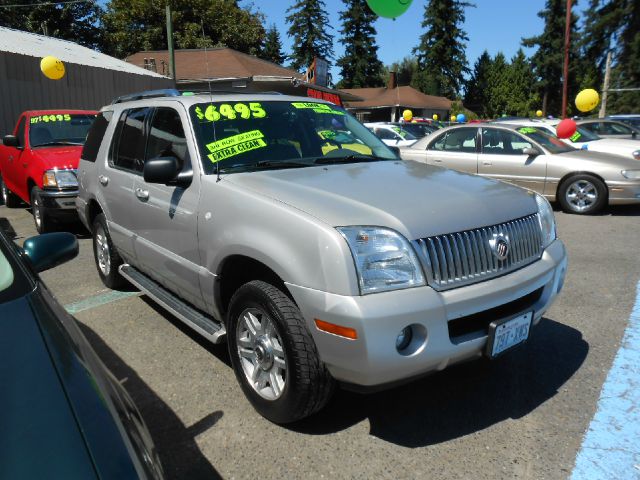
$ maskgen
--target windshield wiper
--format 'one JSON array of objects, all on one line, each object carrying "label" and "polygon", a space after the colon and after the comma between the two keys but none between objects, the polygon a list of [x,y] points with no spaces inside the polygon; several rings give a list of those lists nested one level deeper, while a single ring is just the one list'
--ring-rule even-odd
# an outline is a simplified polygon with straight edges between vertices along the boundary
[{"label": "windshield wiper", "polygon": [[342,157],[321,157],[314,160],[314,164],[329,164],[348,163],[352,163],[374,161],[379,161],[394,160],[396,159],[389,159],[381,157],[366,155],[361,155],[353,154]]},{"label": "windshield wiper", "polygon": [[34,147],[33,148],[39,147],[50,146],[63,145],[80,146],[84,144],[78,142],[62,141],[51,141],[53,142],[48,142],[32,146]]},{"label": "windshield wiper", "polygon": [[312,165],[310,163],[301,161],[289,161],[291,160],[279,161],[264,160],[253,163],[240,163],[227,166],[221,167],[220,171],[223,172],[231,170],[240,169],[247,171],[262,169],[276,169],[308,167]]}]

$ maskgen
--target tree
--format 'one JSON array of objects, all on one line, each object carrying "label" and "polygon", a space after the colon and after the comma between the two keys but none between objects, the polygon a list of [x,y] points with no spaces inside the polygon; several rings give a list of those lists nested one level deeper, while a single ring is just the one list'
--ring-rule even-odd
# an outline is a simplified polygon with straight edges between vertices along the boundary
[{"label": "tree", "polygon": [[[566,8],[566,0],[547,0],[544,9],[537,14],[545,21],[544,31],[541,35],[521,40],[525,47],[538,47],[531,60],[536,81],[536,89],[542,94],[542,111],[561,114],[562,93],[563,89],[562,82],[564,55]],[[570,53],[570,66],[568,84],[569,99],[575,96],[578,92],[578,84],[577,80],[582,64],[579,60],[579,50],[577,30],[577,16],[572,13],[570,34],[572,39]],[[571,111],[572,102],[568,102],[569,111]],[[574,0],[574,5],[578,2]]]},{"label": "tree", "polygon": [[339,88],[352,88],[375,87],[384,85],[384,81],[381,76],[382,63],[377,56],[378,47],[375,43],[376,32],[373,23],[377,17],[368,6],[366,0],[343,0],[346,10],[340,13],[340,19],[343,25],[340,32],[342,36],[341,41],[345,48],[345,54],[336,62],[340,69],[342,79],[339,83]]},{"label": "tree", "polygon": [[[171,0],[175,48],[200,48],[216,46],[225,46],[250,54],[257,54],[261,51],[265,35],[263,23],[263,15],[248,8],[239,7],[236,0]],[[110,0],[102,17],[105,46],[107,52],[121,58],[137,51],[163,49],[167,49],[165,1],[152,2],[148,0]]]},{"label": "tree", "polygon": [[286,58],[282,50],[282,45],[279,32],[273,23],[267,31],[263,48],[260,54],[260,58],[270,61],[279,65],[283,64]]},{"label": "tree", "polygon": [[399,62],[395,62],[385,70],[385,78],[388,78],[388,74],[392,71],[397,73],[397,86],[406,86],[411,85],[415,74],[416,74],[418,67],[417,61],[415,57],[407,56]]},{"label": "tree", "polygon": [[529,116],[534,111],[538,109],[539,97],[534,91],[534,80],[531,74],[531,66],[522,49],[519,49],[508,67],[503,81],[505,85],[506,97],[506,114],[514,116]]},{"label": "tree", "polygon": [[288,35],[294,39],[291,56],[291,67],[299,71],[308,67],[313,61],[314,57],[322,58],[330,64],[333,57],[333,36],[327,32],[331,27],[329,23],[324,0],[297,0],[295,4],[288,8],[286,20],[290,25]]},{"label": "tree", "polygon": [[413,50],[417,56],[419,71],[416,80],[417,87],[425,93],[453,98],[458,94],[463,82],[463,75],[470,72],[464,50],[468,38],[461,27],[465,20],[464,8],[474,5],[462,0],[429,0],[425,8],[422,26],[426,31],[420,38],[420,44]]},{"label": "tree", "polygon": [[94,49],[100,45],[100,30],[98,26],[98,20],[101,13],[100,7],[95,3],[81,3],[36,5],[43,2],[39,0],[27,0],[18,2],[1,0],[0,4],[33,4],[33,6],[25,7],[10,7],[0,9],[0,26],[46,35],[65,40],[69,40]]},{"label": "tree", "polygon": [[489,116],[488,108],[489,92],[489,74],[493,65],[493,61],[486,49],[475,63],[473,71],[465,86],[465,90],[464,103],[466,107],[484,117]]},{"label": "tree", "polygon": [[509,66],[503,53],[499,52],[492,61],[492,63],[487,75],[488,79],[488,83],[486,105],[487,114],[491,117],[496,117],[501,115],[507,113],[507,107],[508,103],[507,99],[510,88],[507,81],[507,77]]},{"label": "tree", "polygon": [[[598,89],[603,82],[605,60],[608,52],[612,52],[614,60],[613,64],[610,88],[640,88],[640,4],[633,0],[591,0],[586,15],[582,45],[583,53],[590,76],[583,79],[581,87]],[[611,113],[616,112],[631,112],[640,110],[640,92],[612,92],[609,97],[608,109]]]}]

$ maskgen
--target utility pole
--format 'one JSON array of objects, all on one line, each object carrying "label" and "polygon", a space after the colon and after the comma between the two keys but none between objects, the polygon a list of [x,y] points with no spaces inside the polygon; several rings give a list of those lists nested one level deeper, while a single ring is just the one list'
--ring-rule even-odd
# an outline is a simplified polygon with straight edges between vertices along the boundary
[{"label": "utility pole", "polygon": [[565,53],[564,57],[563,80],[562,114],[562,119],[566,118],[567,106],[568,82],[569,59],[570,39],[571,16],[572,0],[567,0],[566,9],[566,17],[565,40]]},{"label": "utility pole", "polygon": [[612,58],[612,53],[610,50],[607,55],[605,71],[604,82],[603,86],[601,107],[599,113],[599,118],[604,118],[606,115],[607,100],[608,96],[610,78],[610,74]]},{"label": "utility pole", "polygon": [[175,57],[174,52],[173,37],[172,22],[172,18],[171,7],[167,1],[166,8],[166,23],[167,37],[169,57],[169,69],[171,78],[176,82]]}]

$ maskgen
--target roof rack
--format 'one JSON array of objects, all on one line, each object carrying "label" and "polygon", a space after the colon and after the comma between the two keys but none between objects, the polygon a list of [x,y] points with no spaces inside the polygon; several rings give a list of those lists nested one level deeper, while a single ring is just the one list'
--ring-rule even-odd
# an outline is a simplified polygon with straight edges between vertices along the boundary
[{"label": "roof rack", "polygon": [[131,94],[120,96],[113,100],[111,104],[114,104],[144,99],[166,97],[176,97],[182,95],[179,91],[175,89],[161,89],[159,90],[152,90]]}]

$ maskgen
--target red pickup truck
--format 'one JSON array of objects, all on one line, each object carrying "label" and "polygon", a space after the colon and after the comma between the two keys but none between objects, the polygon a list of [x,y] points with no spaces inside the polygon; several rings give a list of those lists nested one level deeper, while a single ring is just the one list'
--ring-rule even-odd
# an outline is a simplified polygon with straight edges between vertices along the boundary
[{"label": "red pickup truck", "polygon": [[0,151],[0,187],[4,204],[8,207],[16,207],[23,201],[31,206],[35,224],[39,233],[53,229],[56,222],[76,220],[75,200],[78,190],[76,172],[81,152],[87,133],[95,118],[97,111],[75,110],[43,110],[41,111],[26,111],[20,117],[12,134],[4,136]]}]

